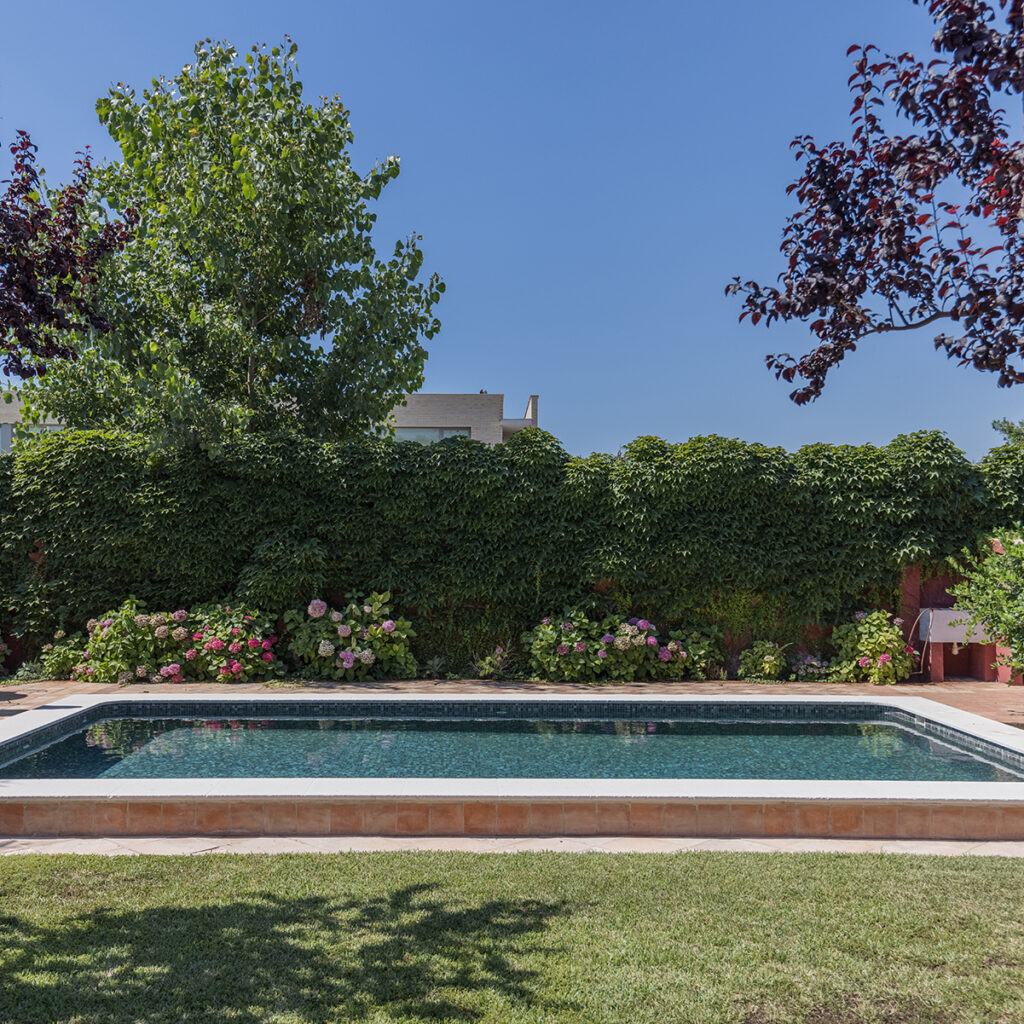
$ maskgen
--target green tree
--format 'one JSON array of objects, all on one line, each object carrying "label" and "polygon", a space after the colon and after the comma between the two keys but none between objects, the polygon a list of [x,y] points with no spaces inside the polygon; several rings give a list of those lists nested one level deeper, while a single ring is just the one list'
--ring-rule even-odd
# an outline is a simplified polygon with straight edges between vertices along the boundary
[{"label": "green tree", "polygon": [[98,170],[94,180],[101,199],[116,210],[134,202],[143,217],[136,239],[115,259],[103,282],[102,307],[113,328],[105,336],[93,331],[78,347],[79,361],[59,367],[26,390],[32,414],[49,413],[73,427],[112,427],[140,431],[162,439],[203,438],[214,443],[232,433],[290,429],[318,438],[338,439],[379,425],[404,393],[420,387],[426,352],[421,343],[440,328],[432,311],[445,287],[436,274],[417,282],[424,258],[415,235],[397,243],[390,258],[378,258],[371,235],[376,217],[369,205],[399,173],[398,159],[390,156],[362,176],[352,167],[347,149],[353,138],[348,113],[336,95],[306,104],[297,74],[296,45],[287,38],[283,47],[255,47],[242,58],[230,43],[200,42],[194,60],[172,80],[156,79],[138,102],[134,90],[120,83],[96,103],[99,117],[121,149],[123,159]]}]

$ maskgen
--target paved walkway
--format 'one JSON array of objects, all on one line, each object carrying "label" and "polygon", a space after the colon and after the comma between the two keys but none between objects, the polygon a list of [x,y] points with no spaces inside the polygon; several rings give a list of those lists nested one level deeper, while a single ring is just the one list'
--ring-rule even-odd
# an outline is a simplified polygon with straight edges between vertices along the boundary
[{"label": "paved walkway", "polygon": [[174,691],[184,697],[196,692],[232,695],[271,693],[315,693],[327,696],[371,696],[375,693],[439,694],[450,693],[490,695],[494,693],[530,695],[547,694],[603,693],[611,697],[621,694],[643,695],[690,694],[712,697],[719,695],[823,695],[880,696],[891,695],[924,697],[1001,722],[1024,726],[1024,687],[1010,687],[1000,683],[967,680],[928,684],[902,684],[892,687],[876,687],[865,684],[823,684],[806,683],[764,684],[737,682],[649,682],[603,685],[538,683],[522,682],[412,680],[359,683],[253,683],[224,686],[220,684],[134,685],[127,688],[71,682],[6,683],[0,686],[0,715],[58,703],[72,694],[129,692],[137,693]]},{"label": "paved walkway", "polygon": [[811,852],[1024,857],[1024,843],[992,841],[848,840],[781,838],[723,838],[559,837],[506,839],[455,837],[450,838],[334,837],[267,837],[236,838],[210,837],[27,838],[0,839],[0,855],[33,854],[162,855],[316,853],[433,850],[497,853],[552,851],[570,853],[669,853],[707,851],[773,853],[806,853]]}]

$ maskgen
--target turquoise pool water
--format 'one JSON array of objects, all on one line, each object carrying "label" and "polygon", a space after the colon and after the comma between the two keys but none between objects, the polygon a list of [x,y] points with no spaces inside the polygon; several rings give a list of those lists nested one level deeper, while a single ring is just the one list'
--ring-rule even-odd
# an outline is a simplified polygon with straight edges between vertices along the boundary
[{"label": "turquoise pool water", "polygon": [[252,777],[587,778],[704,778],[959,781],[1020,781],[1021,776],[947,743],[890,723],[859,722],[514,720],[294,719],[122,719],[98,723],[0,768],[0,778],[248,778]]}]

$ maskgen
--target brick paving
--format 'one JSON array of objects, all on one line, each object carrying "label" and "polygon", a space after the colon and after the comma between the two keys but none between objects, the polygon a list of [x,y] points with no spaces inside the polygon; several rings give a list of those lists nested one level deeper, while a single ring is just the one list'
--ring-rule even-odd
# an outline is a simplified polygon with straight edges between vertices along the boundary
[{"label": "brick paving", "polygon": [[890,695],[923,697],[1000,722],[1024,726],[1024,687],[1011,687],[1001,683],[970,680],[948,680],[941,683],[905,684],[889,687],[876,687],[865,684],[836,684],[802,683],[770,684],[739,682],[651,682],[593,685],[515,681],[499,682],[472,680],[413,680],[358,683],[333,683],[287,682],[224,684],[133,685],[128,687],[57,681],[22,683],[4,682],[0,687],[0,716],[58,703],[61,699],[78,694],[121,693],[172,693],[185,697],[198,692],[230,695],[278,693],[314,693],[326,696],[371,696],[376,693],[402,693],[410,695],[457,693],[487,696],[496,693],[528,697],[540,694],[628,694],[633,695],[692,694],[712,698],[719,695],[793,696],[838,695],[883,697]]}]

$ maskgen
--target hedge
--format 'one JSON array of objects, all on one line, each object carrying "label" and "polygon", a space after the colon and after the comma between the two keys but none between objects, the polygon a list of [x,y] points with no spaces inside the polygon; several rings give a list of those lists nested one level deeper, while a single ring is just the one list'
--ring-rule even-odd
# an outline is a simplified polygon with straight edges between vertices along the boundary
[{"label": "hedge", "polygon": [[997,449],[975,466],[940,432],[899,436],[885,447],[812,445],[793,452],[711,435],[676,444],[640,437],[618,454],[571,458],[548,433],[527,429],[497,448],[457,437],[429,446],[383,439],[336,446],[289,436],[256,435],[216,453],[182,450],[152,451],[143,438],[106,432],[52,432],[0,459],[0,625],[36,641],[58,627],[72,629],[131,594],[155,608],[175,608],[238,594],[254,605],[274,610],[303,605],[315,594],[339,600],[351,591],[390,590],[400,610],[416,619],[422,655],[485,637],[514,636],[546,615],[571,607],[655,617],[660,624],[718,622],[727,629],[782,635],[796,623],[836,621],[864,603],[891,600],[904,565],[938,569],[1000,525],[1021,519],[1024,473],[1016,448]]}]

